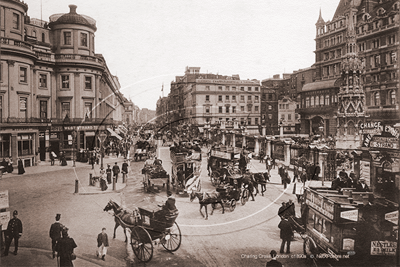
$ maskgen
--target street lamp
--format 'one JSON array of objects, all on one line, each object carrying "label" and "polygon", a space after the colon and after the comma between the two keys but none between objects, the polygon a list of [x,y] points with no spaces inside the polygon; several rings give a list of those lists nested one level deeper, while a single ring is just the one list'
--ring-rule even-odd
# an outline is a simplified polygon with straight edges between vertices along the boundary
[{"label": "street lamp", "polygon": [[75,152],[76,141],[77,131],[75,130],[72,131],[73,143],[73,167],[77,166],[76,165],[75,163],[76,159],[76,150]]},{"label": "street lamp", "polygon": [[100,141],[101,157],[101,164],[100,169],[103,170],[103,161],[104,149],[104,145],[103,145],[107,137],[107,134],[105,132],[101,132],[98,137],[99,141]]}]

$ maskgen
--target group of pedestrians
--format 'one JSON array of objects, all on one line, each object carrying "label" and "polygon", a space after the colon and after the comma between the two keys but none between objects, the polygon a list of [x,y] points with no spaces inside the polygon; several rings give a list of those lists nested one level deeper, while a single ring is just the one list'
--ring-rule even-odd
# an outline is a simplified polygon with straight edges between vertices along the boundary
[{"label": "group of pedestrians", "polygon": [[[7,158],[3,158],[3,159],[0,166],[1,166],[0,170],[2,173],[3,174],[9,173],[13,173],[14,169],[13,162],[11,157]],[[17,163],[18,174],[20,174],[20,175],[25,173],[24,165],[22,159],[20,158],[18,158]]]}]

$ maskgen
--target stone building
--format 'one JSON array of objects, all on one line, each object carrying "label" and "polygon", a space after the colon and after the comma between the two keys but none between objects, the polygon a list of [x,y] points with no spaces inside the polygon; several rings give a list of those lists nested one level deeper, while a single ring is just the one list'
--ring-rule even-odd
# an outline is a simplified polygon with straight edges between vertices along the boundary
[{"label": "stone building", "polygon": [[30,19],[27,15],[28,5],[18,0],[5,0],[0,2],[1,21],[0,19],[1,41],[0,80],[0,157],[11,157],[15,163],[18,158],[22,158],[26,166],[34,165],[39,160],[48,160],[50,150],[58,154],[62,151],[71,159],[73,151],[98,146],[97,136],[100,131],[104,131],[121,123],[124,110],[123,96],[119,91],[120,85],[117,78],[111,74],[103,56],[95,53],[95,41],[94,34],[97,29],[95,20],[87,16],[76,14],[76,6],[70,5],[70,13],[51,15],[49,23],[36,19]]}]

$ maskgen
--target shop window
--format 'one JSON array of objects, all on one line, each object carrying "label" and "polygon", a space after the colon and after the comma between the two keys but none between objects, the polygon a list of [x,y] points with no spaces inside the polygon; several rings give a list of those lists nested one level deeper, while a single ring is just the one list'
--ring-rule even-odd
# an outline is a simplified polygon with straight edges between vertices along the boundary
[{"label": "shop window", "polygon": [[65,33],[64,31],[64,45],[71,45],[72,43],[72,33],[70,31],[66,31]]},{"label": "shop window", "polygon": [[82,33],[80,34],[81,46],[87,47],[88,45],[88,41],[87,43],[88,39],[88,35],[86,33]]},{"label": "shop window", "polygon": [[31,155],[33,154],[33,134],[21,134],[19,135],[18,136],[18,156],[22,156]]},{"label": "shop window", "polygon": [[20,28],[20,18],[19,14],[13,13],[13,19],[12,21],[13,29],[19,30]]},{"label": "shop window", "polygon": [[92,77],[90,76],[85,76],[85,89],[91,90],[92,88]]},{"label": "shop window", "polygon": [[62,87],[63,89],[67,89],[70,88],[69,75],[61,75]]},{"label": "shop window", "polygon": [[0,134],[0,157],[9,157],[10,155],[10,134]]},{"label": "shop window", "polygon": [[61,118],[64,119],[68,114],[69,119],[70,117],[70,102],[62,102],[61,105]]},{"label": "shop window", "polygon": [[40,118],[43,119],[47,119],[47,101],[45,100],[41,100],[40,103]]},{"label": "shop window", "polygon": [[45,74],[39,74],[39,87],[42,88],[47,88],[47,75]]},{"label": "shop window", "polygon": [[27,68],[25,67],[20,67],[20,71],[19,73],[20,77],[19,81],[25,83],[27,83]]}]

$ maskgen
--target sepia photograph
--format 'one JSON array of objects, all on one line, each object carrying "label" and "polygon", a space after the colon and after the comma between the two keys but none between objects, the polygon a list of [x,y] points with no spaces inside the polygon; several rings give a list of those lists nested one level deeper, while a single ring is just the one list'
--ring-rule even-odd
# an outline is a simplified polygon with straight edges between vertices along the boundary
[{"label": "sepia photograph", "polygon": [[122,266],[177,266],[181,267],[258,266],[313,267],[400,266],[399,218],[400,198],[400,137],[399,64],[400,0],[395,0],[201,0],[0,0],[0,266]]}]

